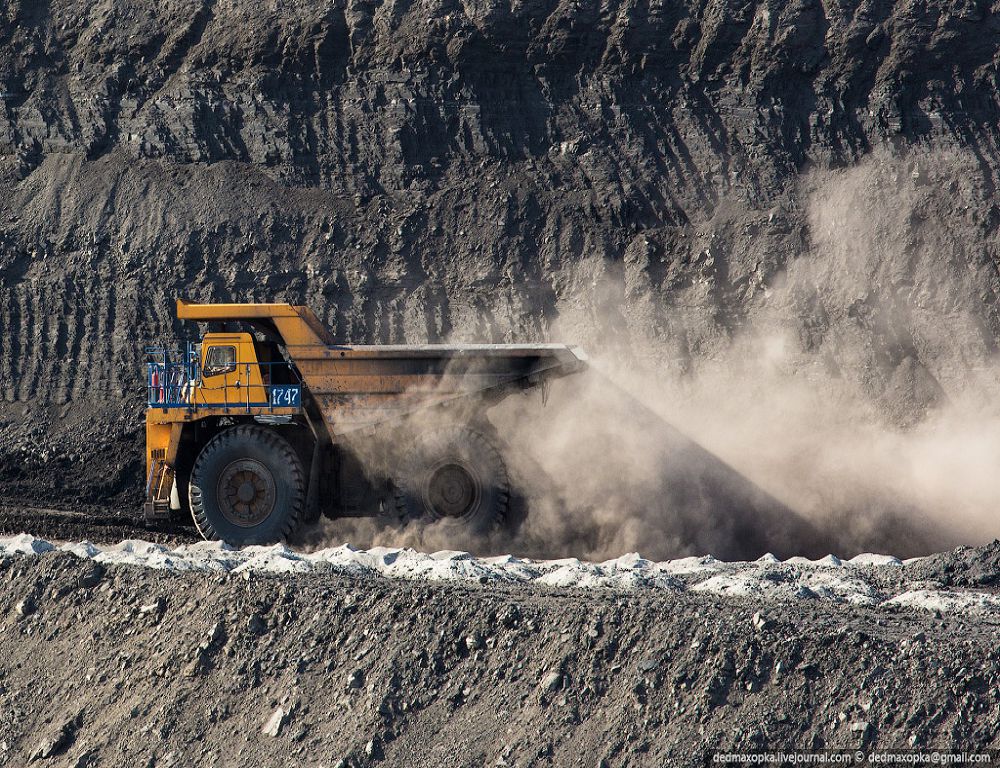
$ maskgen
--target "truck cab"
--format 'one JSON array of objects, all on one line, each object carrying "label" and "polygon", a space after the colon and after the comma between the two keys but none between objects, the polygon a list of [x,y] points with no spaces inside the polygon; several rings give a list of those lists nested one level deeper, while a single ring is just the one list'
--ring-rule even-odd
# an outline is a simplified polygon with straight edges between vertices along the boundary
[{"label": "truck cab", "polygon": [[269,372],[263,369],[258,358],[253,337],[248,333],[208,333],[203,338],[200,348],[200,377],[196,380],[193,390],[194,396],[200,404],[226,407],[237,403],[252,407],[264,407],[268,405],[268,393],[266,385],[271,379]]}]

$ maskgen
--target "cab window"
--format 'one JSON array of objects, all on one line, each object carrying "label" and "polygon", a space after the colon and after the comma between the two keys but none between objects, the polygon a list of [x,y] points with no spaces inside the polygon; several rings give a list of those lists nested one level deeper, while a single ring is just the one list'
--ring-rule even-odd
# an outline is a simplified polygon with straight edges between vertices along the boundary
[{"label": "cab window", "polygon": [[235,346],[214,346],[209,348],[205,361],[203,372],[204,377],[211,377],[234,372],[236,369],[236,350]]}]

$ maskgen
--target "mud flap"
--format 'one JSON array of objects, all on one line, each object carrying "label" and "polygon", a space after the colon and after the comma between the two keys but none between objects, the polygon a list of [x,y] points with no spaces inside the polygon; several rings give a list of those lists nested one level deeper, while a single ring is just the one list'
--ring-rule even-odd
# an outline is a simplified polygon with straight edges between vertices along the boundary
[{"label": "mud flap", "polygon": [[310,468],[303,522],[310,524],[314,523],[320,518],[319,495],[319,480],[321,464],[321,454],[322,448],[321,441],[318,440],[314,443]]}]

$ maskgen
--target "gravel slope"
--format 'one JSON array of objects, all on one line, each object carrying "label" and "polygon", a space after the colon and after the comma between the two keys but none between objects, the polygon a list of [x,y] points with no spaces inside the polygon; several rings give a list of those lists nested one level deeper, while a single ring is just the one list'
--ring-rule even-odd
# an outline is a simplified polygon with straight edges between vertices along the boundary
[{"label": "gravel slope", "polygon": [[55,765],[186,764],[381,765],[699,765],[704,745],[720,747],[995,746],[1000,735],[996,617],[841,604],[819,600],[773,601],[682,591],[581,589],[407,580],[326,572],[274,575],[253,571],[222,574],[97,564],[65,552],[39,556],[9,555],[0,558],[0,703],[0,761],[21,766],[31,754],[48,754]]}]

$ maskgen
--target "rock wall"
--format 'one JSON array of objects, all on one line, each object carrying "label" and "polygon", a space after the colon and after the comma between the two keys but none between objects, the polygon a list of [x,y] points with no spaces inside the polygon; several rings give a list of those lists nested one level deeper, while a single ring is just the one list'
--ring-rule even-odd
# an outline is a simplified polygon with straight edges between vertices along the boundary
[{"label": "rock wall", "polygon": [[[560,337],[658,364],[672,376],[689,376],[761,317],[782,317],[796,332],[803,355],[833,364],[892,420],[905,423],[961,382],[957,370],[989,360],[999,336],[995,183],[998,166],[997,7],[983,1],[701,2],[530,0],[516,3],[401,2],[13,0],[0,13],[0,488],[5,496],[133,502],[141,486],[142,346],[183,331],[172,315],[173,300],[286,300],[312,304],[343,341],[420,342],[449,338],[506,341]],[[872,170],[838,200],[893,215],[864,220],[823,217],[830,185],[843,184],[859,160]],[[878,244],[856,279],[840,287],[836,245],[843,230]],[[814,276],[791,291],[773,291],[794,264],[818,256],[838,290]]]}]

